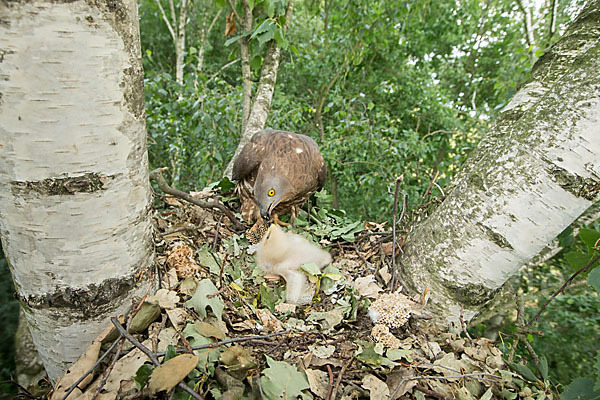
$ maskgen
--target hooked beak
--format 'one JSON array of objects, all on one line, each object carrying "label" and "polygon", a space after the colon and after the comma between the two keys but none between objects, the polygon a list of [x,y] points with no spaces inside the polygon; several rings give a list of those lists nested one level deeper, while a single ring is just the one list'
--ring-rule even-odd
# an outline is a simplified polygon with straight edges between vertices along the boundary
[{"label": "hooked beak", "polygon": [[260,215],[265,222],[269,222],[271,219],[272,207],[273,209],[274,205],[275,204],[271,203],[266,210],[261,206],[259,206]]}]

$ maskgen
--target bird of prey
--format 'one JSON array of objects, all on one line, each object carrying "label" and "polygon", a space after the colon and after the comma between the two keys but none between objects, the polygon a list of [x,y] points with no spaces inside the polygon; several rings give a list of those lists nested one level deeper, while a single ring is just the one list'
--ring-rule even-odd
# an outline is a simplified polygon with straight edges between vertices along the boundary
[{"label": "bird of prey", "polygon": [[244,147],[234,163],[232,178],[237,181],[236,191],[241,201],[241,210],[243,219],[249,222],[257,221],[261,217],[266,221],[273,219],[278,222],[277,216],[290,212],[292,219],[296,217],[300,206],[318,189],[323,187],[326,175],[326,166],[317,144],[312,138],[301,134],[277,130],[261,130],[254,135]]}]

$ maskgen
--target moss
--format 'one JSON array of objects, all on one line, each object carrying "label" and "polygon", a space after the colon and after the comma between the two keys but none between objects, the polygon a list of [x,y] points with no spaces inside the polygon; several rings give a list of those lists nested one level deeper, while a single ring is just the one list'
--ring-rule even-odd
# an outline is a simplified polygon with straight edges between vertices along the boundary
[{"label": "moss", "polygon": [[553,166],[549,172],[554,182],[558,183],[562,188],[577,197],[580,197],[590,201],[596,201],[600,193],[600,182],[589,178],[584,178],[575,174],[571,174],[566,170],[557,166]]},{"label": "moss", "polygon": [[129,277],[117,279],[108,279],[102,282],[100,285],[92,284],[84,288],[58,288],[56,291],[38,296],[29,296],[25,298],[18,296],[22,307],[26,309],[31,308],[41,309],[46,308],[54,308],[58,309],[65,308],[76,310],[85,319],[93,318],[106,312],[106,309],[120,303],[119,299],[128,296],[132,289],[139,286],[143,283],[136,278],[138,276],[148,276],[152,274],[138,271]]},{"label": "moss", "polygon": [[462,304],[468,307],[473,307],[478,308],[484,305],[492,299],[493,299],[498,291],[497,289],[491,289],[479,284],[474,284],[470,283],[466,285],[457,286],[455,282],[446,282],[446,287],[450,297],[455,299],[458,304]]},{"label": "moss", "polygon": [[12,188],[12,193],[16,196],[21,196],[36,193],[46,196],[61,195],[72,195],[76,193],[92,193],[97,191],[104,190],[104,186],[109,180],[115,178],[111,176],[104,176],[94,173],[87,173],[87,174],[73,177],[55,178],[48,178],[41,181],[33,181],[21,182],[15,181],[11,182]]},{"label": "moss", "polygon": [[484,231],[486,235],[493,243],[502,248],[509,249],[513,249],[512,245],[508,241],[505,237],[497,232],[493,231],[491,228],[480,223],[477,225]]}]

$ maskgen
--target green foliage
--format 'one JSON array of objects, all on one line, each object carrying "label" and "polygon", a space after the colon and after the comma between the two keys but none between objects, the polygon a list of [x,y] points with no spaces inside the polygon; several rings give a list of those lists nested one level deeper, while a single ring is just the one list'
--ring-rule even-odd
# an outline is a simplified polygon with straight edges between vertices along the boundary
[{"label": "green foliage", "polygon": [[577,378],[570,384],[565,388],[565,390],[561,396],[561,400],[596,400],[600,399],[600,390],[594,389],[594,381],[589,378]]},{"label": "green foliage", "polygon": [[224,307],[224,303],[218,295],[216,295],[218,291],[213,282],[209,279],[203,279],[198,284],[195,292],[191,299],[186,302],[185,306],[193,309],[204,319],[207,315],[206,307],[210,306],[215,316],[220,320],[221,320]]},{"label": "green foliage", "polygon": [[303,372],[299,372],[296,368],[286,362],[273,360],[270,356],[265,355],[269,368],[265,369],[261,378],[261,385],[265,399],[270,400],[281,399],[286,400],[297,399],[297,397],[302,395],[302,391],[309,388],[308,380]]},{"label": "green foliage", "polygon": [[[14,337],[18,326],[19,310],[19,304],[13,296],[15,290],[11,279],[7,260],[4,257],[1,246],[0,247],[0,272],[5,279],[0,280],[0,311],[3,322],[0,334],[3,339],[0,348],[0,381],[8,381],[11,377],[16,375],[14,359]],[[0,385],[0,394],[16,393],[17,388],[12,385]]]},{"label": "green foliage", "polygon": [[204,187],[208,182],[220,179],[229,157],[239,141],[239,114],[237,110],[241,110],[241,89],[219,79],[214,79],[206,86],[195,89],[193,77],[187,76],[184,86],[179,86],[170,74],[163,72],[154,74],[147,74],[145,81],[147,124],[149,147],[149,159],[151,168],[168,167],[171,182],[179,189],[186,190]]}]

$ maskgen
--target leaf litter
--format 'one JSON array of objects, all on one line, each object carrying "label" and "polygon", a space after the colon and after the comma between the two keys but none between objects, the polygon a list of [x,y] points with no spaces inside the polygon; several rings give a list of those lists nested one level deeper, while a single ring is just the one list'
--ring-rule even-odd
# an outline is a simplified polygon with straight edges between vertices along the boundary
[{"label": "leaf litter", "polygon": [[[391,268],[390,231],[382,224],[353,222],[340,211],[331,211],[327,196],[321,193],[317,197],[317,206],[301,212],[291,230],[315,242],[330,252],[334,261],[321,271],[308,264],[301,268],[316,285],[312,303],[306,307],[285,303],[285,283],[266,280],[249,251],[250,244],[242,233],[234,231],[230,222],[215,211],[173,201],[154,213],[157,261],[161,288],[153,295],[146,297],[132,321],[120,320],[130,327],[130,335],[151,353],[146,353],[110,327],[91,343],[88,349],[60,380],[49,399],[90,399],[266,399],[420,399],[424,398],[489,399],[527,398],[536,388],[508,368],[499,349],[485,338],[471,340],[456,333],[441,331],[427,318],[427,307],[416,300],[386,290]],[[75,390],[69,391],[79,377],[84,377]]]}]

